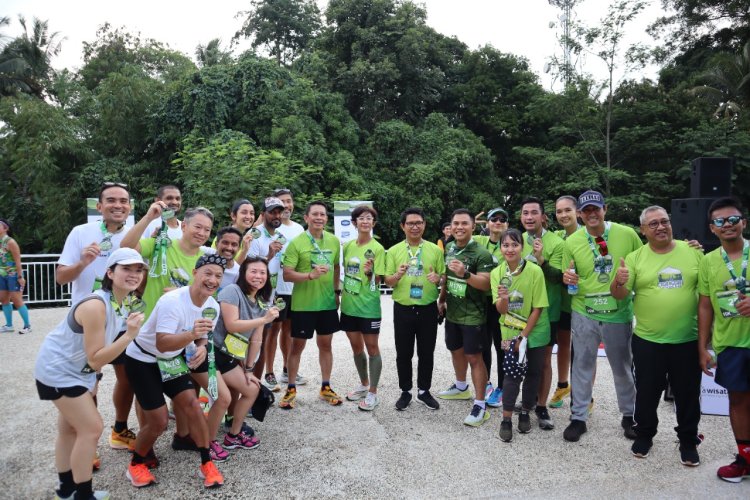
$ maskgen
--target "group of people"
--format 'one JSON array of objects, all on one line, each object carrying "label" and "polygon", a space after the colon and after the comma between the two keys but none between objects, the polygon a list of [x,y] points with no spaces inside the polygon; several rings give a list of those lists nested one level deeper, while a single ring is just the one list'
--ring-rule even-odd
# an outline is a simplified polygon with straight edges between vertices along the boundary
[{"label": "group of people", "polygon": [[[639,218],[646,246],[633,228],[606,220],[607,205],[601,193],[592,191],[556,199],[555,216],[562,230],[551,232],[542,199],[526,198],[517,211],[523,231],[509,227],[509,212],[498,206],[487,213],[485,235],[475,235],[478,222],[469,210],[457,208],[439,245],[423,239],[427,220],[421,208],[406,208],[399,219],[405,238],[387,250],[372,237],[379,213],[369,205],[357,206],[350,215],[357,237],[344,245],[326,229],[329,211],[323,202],[312,202],[304,209],[305,228],[293,221],[294,202],[291,191],[279,188],[264,199],[258,218],[250,200],[238,200],[231,209],[232,226],[219,228],[209,248],[214,216],[206,207],[190,208],[179,218],[183,198],[177,186],[162,186],[144,217],[129,228],[130,197],[125,184],[104,183],[97,204],[102,220],[74,227],[67,239],[56,270],[58,283],[72,283],[72,307],[65,320],[44,340],[34,372],[40,398],[53,401],[59,412],[56,458],[60,498],[107,498],[107,493],[92,491],[92,464],[98,466],[96,446],[104,425],[96,407],[96,389],[103,365],[112,363],[116,379],[112,396],[115,412],[109,445],[133,452],[126,474],[135,488],[152,484],[158,461],[152,445],[167,428],[171,408],[175,421],[172,449],[198,451],[204,487],[222,486],[224,479],[215,464],[230,458],[227,450],[256,448],[261,441],[244,416],[263,417],[265,394],[287,388],[277,404],[286,411],[297,407],[297,390],[308,382],[298,369],[307,341],[316,338],[321,374],[320,399],[335,407],[352,400],[362,411],[372,411],[382,403],[378,391],[383,365],[378,343],[381,320],[381,282],[392,288],[396,367],[400,391],[395,410],[406,411],[414,398],[432,411],[441,405],[430,392],[438,327],[445,320],[445,344],[450,352],[456,380],[436,398],[473,401],[463,424],[478,427],[490,419],[489,407],[502,407],[499,437],[506,442],[513,440],[513,414],[520,434],[530,432],[532,411],[541,430],[555,428],[547,406],[560,407],[571,396],[571,417],[562,437],[577,442],[587,430],[599,344],[603,343],[612,369],[623,431],[635,457],[646,458],[657,430],[657,406],[668,381],[676,400],[680,461],[687,466],[699,465],[700,376],[718,362],[717,381],[729,390],[731,420],[739,451],[736,462],[717,471],[720,478],[736,482],[750,475],[750,339],[742,329],[750,325],[750,302],[745,295],[748,255],[743,208],[733,197],[716,200],[708,212],[709,225],[723,246],[704,257],[699,245],[674,240],[667,211],[659,206],[646,207]],[[343,398],[331,388],[333,334],[342,329],[348,336],[359,381]],[[198,399],[198,387],[209,393],[212,403],[205,419]],[[556,344],[558,381],[552,397],[552,349]],[[137,435],[127,425],[134,399],[138,424]],[[277,378],[274,364],[278,345],[284,367]],[[496,354],[497,384],[492,384],[492,350]],[[415,347],[418,360],[415,393],[412,365]],[[222,441],[217,437],[223,421],[226,432]],[[718,358],[709,355],[709,341]]]}]

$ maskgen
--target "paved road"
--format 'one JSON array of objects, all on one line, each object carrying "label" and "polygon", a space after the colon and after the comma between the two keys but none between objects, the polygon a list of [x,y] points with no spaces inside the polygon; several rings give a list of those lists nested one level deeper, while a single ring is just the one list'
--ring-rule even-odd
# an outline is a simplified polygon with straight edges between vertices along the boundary
[{"label": "paved road", "polygon": [[[159,484],[136,491],[125,478],[128,453],[108,449],[108,429],[100,441],[103,469],[94,475],[94,487],[109,490],[114,498],[269,498],[312,497],[385,498],[506,497],[636,498],[750,498],[750,481],[735,486],[721,481],[714,476],[718,466],[731,462],[735,447],[726,417],[703,417],[701,428],[708,440],[699,448],[703,464],[694,470],[681,466],[675,438],[673,406],[663,403],[660,408],[661,432],[648,459],[634,459],[620,428],[610,370],[605,359],[600,358],[595,394],[596,406],[587,432],[579,443],[565,443],[561,436],[569,414],[565,408],[551,411],[557,427],[552,431],[541,431],[535,426],[529,435],[515,434],[513,443],[505,444],[497,438],[500,419],[496,409],[483,428],[467,428],[461,422],[470,409],[470,402],[444,402],[438,412],[415,403],[405,412],[396,412],[392,405],[398,397],[390,297],[383,297],[384,324],[381,340],[384,362],[381,390],[383,404],[373,413],[360,412],[352,403],[332,408],[316,398],[320,379],[315,344],[311,343],[303,356],[301,371],[311,379],[311,384],[300,388],[298,408],[290,412],[274,408],[263,423],[251,421],[263,443],[257,450],[235,452],[230,460],[218,466],[227,479],[224,487],[206,495],[197,476],[199,457],[187,452],[172,452],[167,434],[155,446],[162,465],[155,471]],[[29,335],[1,334],[0,393],[6,404],[0,427],[0,474],[3,479],[0,498],[52,498],[56,482],[54,451],[56,412],[51,403],[38,401],[33,381],[33,363],[43,336],[64,317],[65,309],[32,310],[34,333]],[[335,334],[333,387],[342,395],[356,383],[356,373],[345,334]],[[454,378],[448,352],[443,345],[441,327],[435,359],[434,393],[450,384]],[[107,430],[114,420],[110,397],[114,376],[107,366],[100,394],[101,410]]]}]

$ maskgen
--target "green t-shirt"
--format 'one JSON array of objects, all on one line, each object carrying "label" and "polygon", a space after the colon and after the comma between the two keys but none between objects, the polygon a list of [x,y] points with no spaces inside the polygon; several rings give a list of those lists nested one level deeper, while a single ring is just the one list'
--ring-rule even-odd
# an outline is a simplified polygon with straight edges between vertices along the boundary
[{"label": "green t-shirt", "polygon": [[[462,277],[458,277],[446,267],[447,287],[446,301],[447,307],[446,318],[453,323],[463,325],[475,326],[484,324],[486,320],[486,293],[471,286]],[[478,241],[470,240],[462,250],[458,247],[455,241],[448,244],[446,254],[454,250],[454,258],[461,261],[467,266],[467,270],[472,273],[489,273],[496,267],[490,253],[479,245]]]},{"label": "green t-shirt", "polygon": [[[521,272],[511,278],[512,282],[509,287],[509,311],[525,319],[529,317],[533,308],[543,308],[536,324],[530,333],[528,339],[528,347],[532,348],[548,345],[550,340],[550,323],[547,309],[549,304],[543,272],[540,267],[533,263],[527,262]],[[491,287],[494,307],[498,298],[497,290],[501,280],[507,273],[507,264],[504,262],[491,272]],[[508,314],[502,314],[499,320],[503,340],[509,340],[519,335],[522,328],[515,329],[505,325]]]},{"label": "green t-shirt", "polygon": [[[343,248],[343,262],[345,275],[341,300],[341,312],[350,316],[372,319],[377,319],[381,318],[380,292],[376,277],[385,275],[385,248],[374,238],[364,245],[358,245],[356,240],[348,241]],[[368,259],[369,254],[373,260],[373,274],[370,278],[365,275],[364,264]]]},{"label": "green t-shirt", "polygon": [[[477,243],[488,251],[492,255],[494,267],[497,267],[500,263],[504,262],[504,256],[502,255],[500,243],[499,241],[495,243],[490,241],[490,236],[486,235],[476,235],[472,237]],[[486,292],[486,297],[491,297],[492,295],[491,289]]]},{"label": "green t-shirt", "polygon": [[[566,285],[562,284],[561,287],[561,302],[560,306],[561,312],[565,312],[570,314],[571,310],[571,302],[572,298],[570,294],[568,293],[568,289]],[[553,232],[563,240],[563,245],[568,236],[564,228]],[[569,264],[569,261],[566,262],[561,260],[562,266],[563,267],[562,272],[566,271]],[[564,245],[563,250],[564,252]]]},{"label": "green t-shirt", "polygon": [[321,240],[316,240],[314,245],[310,233],[305,231],[290,242],[284,255],[283,266],[291,268],[298,272],[307,273],[311,272],[314,264],[329,264],[329,271],[317,279],[302,281],[294,284],[292,295],[292,311],[314,311],[333,310],[337,309],[334,287],[334,266],[339,264],[340,254],[340,244],[338,238],[332,234],[324,231]]},{"label": "green t-shirt", "polygon": [[[572,297],[571,309],[589,318],[607,323],[627,323],[632,321],[632,298],[630,294],[623,300],[615,300],[609,293],[609,286],[621,259],[643,246],[636,232],[631,228],[617,223],[607,222],[607,240],[608,256],[602,257],[594,237],[590,237],[586,229],[578,231],[565,240],[562,264],[567,269],[571,260],[574,260],[576,271],[579,277],[579,293]],[[594,251],[598,260],[603,265],[595,269]],[[607,278],[602,282],[598,281],[600,276]]]},{"label": "green t-shirt", "polygon": [[661,344],[678,344],[697,340],[697,290],[699,265],[703,255],[700,251],[690,248],[686,242],[675,241],[676,245],[673,250],[665,254],[656,253],[647,245],[629,254],[625,260],[629,273],[629,279],[626,288],[634,292],[633,305],[636,322],[634,333],[645,340]]},{"label": "green t-shirt", "polygon": [[[174,240],[166,250],[167,274],[156,277],[149,276],[143,297],[146,304],[145,317],[149,317],[158,300],[164,293],[164,288],[172,287],[177,288],[191,284],[193,280],[193,272],[195,264],[204,253],[202,249],[192,256],[187,256],[181,251],[178,240]],[[154,253],[155,245],[155,238],[140,239],[141,254],[151,266],[150,272],[155,271],[151,262]],[[161,271],[161,263],[159,259],[156,270]]]},{"label": "green t-shirt", "polygon": [[[564,242],[561,238],[552,232],[548,231],[544,231],[542,237],[543,249],[542,253],[546,264],[541,268],[545,273],[546,287],[549,303],[548,313],[551,322],[558,322],[560,317],[562,285],[561,281],[562,261]],[[528,232],[523,233],[524,245],[522,253],[524,258],[533,252],[532,244],[529,243],[529,237]],[[550,269],[546,272],[548,264]]]},{"label": "green t-shirt", "polygon": [[430,282],[427,277],[431,270],[440,275],[445,274],[445,265],[443,252],[436,244],[423,240],[419,246],[409,247],[405,240],[391,247],[386,254],[386,275],[390,276],[397,272],[400,265],[407,263],[411,266],[394,287],[392,297],[395,302],[401,305],[427,305],[437,301],[439,292],[437,286]]},{"label": "green t-shirt", "polygon": [[[732,292],[735,288],[731,276],[721,255],[721,247],[704,256],[700,264],[698,291],[700,295],[709,297],[714,311],[714,316],[712,342],[713,349],[717,354],[729,347],[735,347],[750,348],[750,318],[742,316],[737,316],[732,300]],[[732,262],[735,276],[740,277],[742,274],[741,267],[742,257]]]}]

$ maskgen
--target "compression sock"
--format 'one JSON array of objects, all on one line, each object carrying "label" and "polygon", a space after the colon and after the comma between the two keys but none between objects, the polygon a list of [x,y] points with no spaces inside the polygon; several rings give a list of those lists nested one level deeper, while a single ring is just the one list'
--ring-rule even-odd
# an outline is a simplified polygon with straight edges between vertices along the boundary
[{"label": "compression sock", "polygon": [[354,355],[354,362],[361,382],[362,381],[368,381],[367,360],[367,355],[363,352]]},{"label": "compression sock", "polygon": [[6,322],[6,326],[11,326],[12,328],[12,316],[13,308],[11,304],[7,303],[2,305],[3,314],[4,314]]},{"label": "compression sock", "polygon": [[24,324],[24,327],[29,327],[30,325],[28,309],[26,305],[24,303],[24,305],[19,308],[18,307],[18,312],[22,319]]},{"label": "compression sock", "polygon": [[380,354],[373,356],[369,356],[370,382],[370,386],[377,388],[378,386],[382,370],[382,358]]}]

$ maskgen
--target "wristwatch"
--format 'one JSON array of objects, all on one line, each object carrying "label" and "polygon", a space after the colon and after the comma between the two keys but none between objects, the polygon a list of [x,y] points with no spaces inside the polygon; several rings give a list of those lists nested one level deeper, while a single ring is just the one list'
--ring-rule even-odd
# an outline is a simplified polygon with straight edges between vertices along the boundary
[{"label": "wristwatch", "polygon": [[463,279],[468,280],[470,278],[471,274],[471,272],[467,269],[466,268],[465,273],[462,278]]}]

